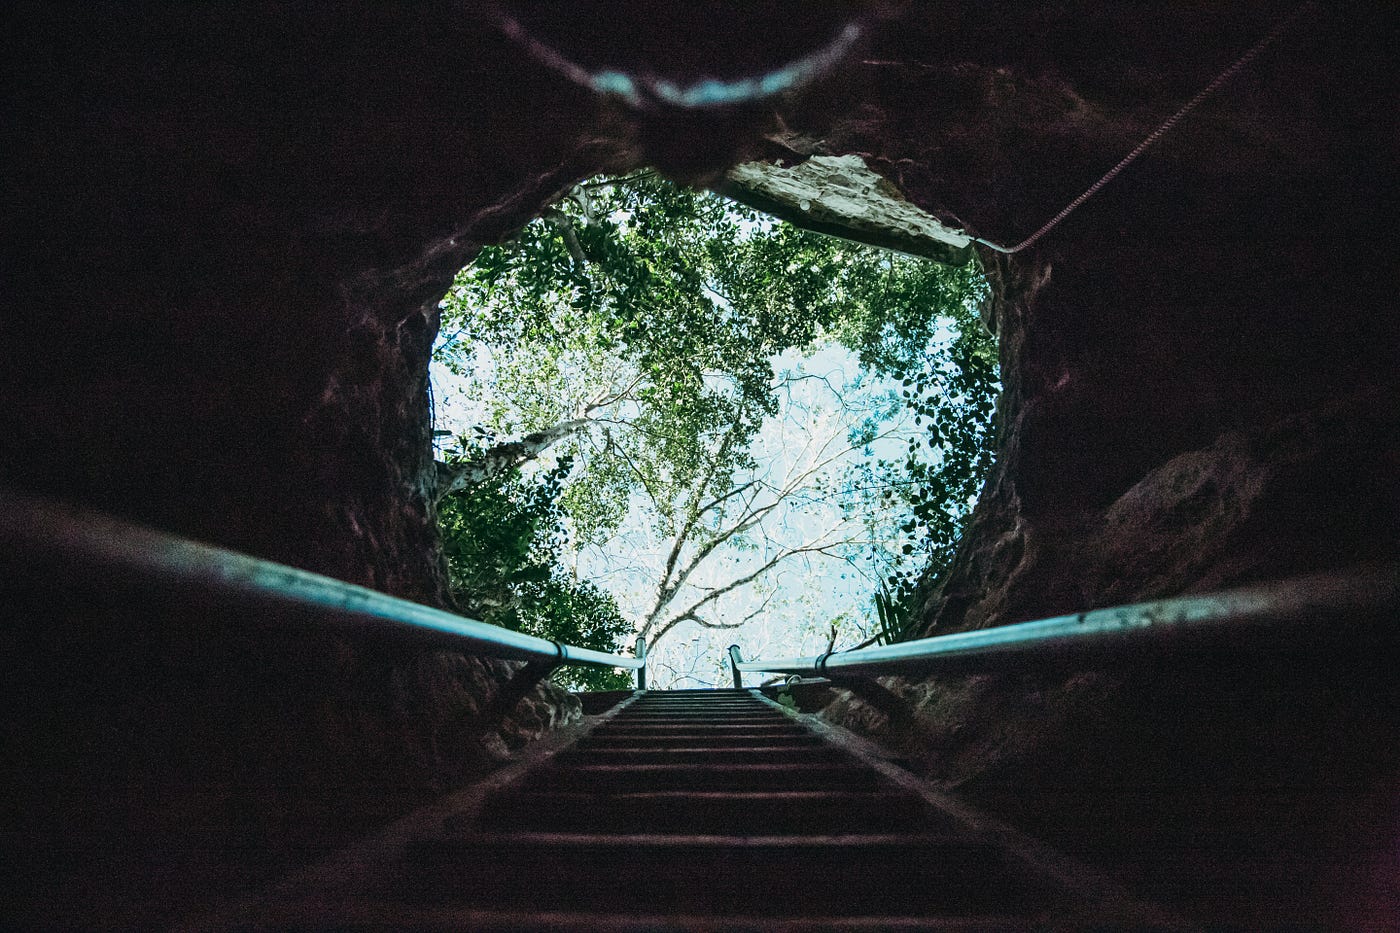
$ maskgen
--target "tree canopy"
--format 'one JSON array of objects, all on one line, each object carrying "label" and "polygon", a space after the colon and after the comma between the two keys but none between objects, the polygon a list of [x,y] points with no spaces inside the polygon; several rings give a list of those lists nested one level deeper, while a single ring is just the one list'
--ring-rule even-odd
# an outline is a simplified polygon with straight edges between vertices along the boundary
[{"label": "tree canopy", "polygon": [[[486,248],[457,278],[442,304],[443,337],[435,358],[454,373],[472,417],[445,446],[440,507],[454,584],[466,603],[500,624],[613,643],[635,625],[655,637],[684,620],[716,628],[740,622],[711,616],[725,594],[755,582],[788,558],[817,553],[849,562],[863,549],[895,593],[906,593],[929,562],[945,563],[988,462],[990,418],[997,390],[995,349],[977,324],[975,309],[986,287],[976,269],[947,267],[852,244],[778,223],[711,194],[684,189],[645,174],[582,183],[507,243]],[[802,442],[818,456],[778,478],[755,457],[755,442],[792,396],[793,381],[814,376],[775,371],[775,360],[834,344],[855,357],[871,379],[896,387],[821,422],[830,437]],[[667,556],[654,571],[654,597],[627,622],[602,588],[572,576],[580,547],[606,545],[640,509]],[[776,541],[763,524],[797,498],[841,500],[843,537]],[[736,549],[763,550],[756,563],[737,566],[731,580],[698,583],[700,566]],[[921,425],[892,449],[886,423],[897,416]],[[588,619],[586,633],[564,617]]]},{"label": "tree canopy", "polygon": [[[442,500],[439,514],[450,578],[458,593],[468,601],[485,622],[578,646],[613,652],[632,628],[610,595],[591,582],[572,579],[562,570],[561,551],[567,540],[563,513],[558,501],[559,487],[571,467],[566,457],[556,468],[531,481],[524,478],[518,469],[503,471]],[[620,689],[630,686],[632,675],[608,670],[567,667],[555,674],[562,684],[576,689]]]}]

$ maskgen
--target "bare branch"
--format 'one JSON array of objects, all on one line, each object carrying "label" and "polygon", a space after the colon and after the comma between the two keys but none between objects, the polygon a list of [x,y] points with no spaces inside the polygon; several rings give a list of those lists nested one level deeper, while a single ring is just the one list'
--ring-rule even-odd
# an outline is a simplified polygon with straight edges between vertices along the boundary
[{"label": "bare branch", "polygon": [[437,463],[437,491],[434,501],[439,501],[445,496],[465,488],[488,480],[507,470],[535,459],[558,442],[587,428],[592,422],[585,417],[560,422],[541,431],[533,432],[518,440],[495,445],[473,459],[454,464]]},{"label": "bare branch", "polygon": [[746,615],[738,623],[712,623],[705,620],[692,609],[668,621],[650,640],[654,643],[677,625],[687,620],[694,621],[703,627],[713,629],[735,629],[744,627],[755,618],[764,613],[776,595],[776,590],[768,593],[761,604]]},{"label": "bare branch", "polygon": [[742,628],[766,607],[766,601],[763,608],[751,612],[738,622],[732,623],[719,623],[708,621],[692,610],[668,620],[659,631],[657,631],[651,640],[655,642],[676,626],[686,621],[692,621],[704,628],[719,630]]},{"label": "bare branch", "polygon": [[571,258],[577,267],[583,268],[588,265],[589,260],[579,240],[572,221],[565,213],[553,207],[547,209],[540,215],[558,229]]},{"label": "bare branch", "polygon": [[[675,538],[667,557],[653,608],[647,615],[648,624],[657,617],[674,596],[682,581],[672,584],[672,578],[681,553],[703,511],[692,507]],[[697,491],[697,495],[702,494],[712,480],[722,459],[726,456],[739,430],[740,419],[736,419],[721,440],[719,447],[710,459]]]},{"label": "bare branch", "polygon": [[[738,588],[753,582],[767,573],[780,563],[804,554],[817,553],[828,553],[836,544],[802,546],[782,551],[768,560],[759,568],[709,592],[690,606],[682,615],[694,614],[707,605]],[[654,616],[642,627],[642,633],[654,642],[673,626],[669,621],[655,637],[648,634],[656,627]]]}]

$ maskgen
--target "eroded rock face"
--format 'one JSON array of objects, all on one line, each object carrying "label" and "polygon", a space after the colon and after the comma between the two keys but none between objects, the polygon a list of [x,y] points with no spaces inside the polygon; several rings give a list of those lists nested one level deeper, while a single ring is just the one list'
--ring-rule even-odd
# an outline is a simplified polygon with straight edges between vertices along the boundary
[{"label": "eroded rock face", "polygon": [[[1368,531],[1329,507],[1351,495],[1364,496],[1387,521],[1395,514],[1393,408],[1381,400],[1396,387],[1397,326],[1365,310],[1387,303],[1395,270],[1385,216],[1395,144],[1377,109],[1396,100],[1396,77],[1374,40],[1347,28],[1349,13],[1313,13],[1135,165],[1035,246],[1013,258],[982,252],[995,284],[1006,390],[998,467],[978,510],[976,530],[941,604],[930,604],[930,632],[1008,622],[1111,600],[1285,574],[1353,560]],[[1283,15],[1266,5],[1239,12],[1227,22],[1176,8],[1101,11],[1075,5],[990,22],[953,7],[925,17],[911,14],[880,38],[839,86],[824,87],[786,119],[785,139],[802,139],[805,152],[858,152],[922,208],[995,242],[1014,243],[1051,217]],[[1239,474],[1274,488],[1246,522],[1259,540],[1223,535]],[[1115,535],[1143,554],[1191,553],[1175,572],[1123,567]],[[968,599],[1002,589],[1019,572],[1036,578],[1023,597],[968,612]],[[1200,480],[1194,504],[1179,503],[1171,490],[1190,472]]]},{"label": "eroded rock face", "polygon": [[808,229],[949,264],[961,265],[971,260],[970,239],[959,231],[949,229],[924,211],[910,203],[892,183],[870,169],[858,155],[830,156],[814,155],[791,167],[761,162],[742,164],[727,172],[717,190],[734,199]]},{"label": "eroded rock face", "polygon": [[[1398,556],[1400,417],[1400,326],[1371,312],[1393,305],[1397,269],[1387,211],[1394,207],[1395,139],[1376,109],[1397,103],[1396,68],[1352,17],[1395,26],[1394,12],[1363,5],[1309,16],[1304,25],[1035,247],[1010,259],[984,252],[995,288],[1005,390],[997,461],[952,574],[926,588],[925,633],[940,634]],[[848,694],[824,714],[902,744],[936,778],[1023,825],[1082,852],[1106,843],[1108,865],[1148,888],[1246,885],[1276,906],[1192,904],[1193,909],[1239,911],[1230,922],[1265,927],[1292,913],[1326,926],[1379,888],[1348,887],[1350,878],[1378,878],[1378,838],[1359,826],[1394,826],[1396,761],[1384,736],[1396,729],[1394,685],[1371,658],[1292,664],[1269,658],[1208,669],[930,679],[923,683],[883,680],[925,718],[918,732],[903,732]],[[1011,244],[1038,228],[1285,13],[1263,5],[1221,17],[1163,6],[1097,10],[1077,5],[1004,18],[911,19],[868,59],[864,101],[826,130],[822,152],[859,152],[925,209],[993,242]],[[1162,851],[1221,830],[1268,853],[1246,882],[1209,846],[1189,868],[1167,858],[1114,866],[1115,839],[1163,839]],[[1257,789],[1283,784],[1299,789],[1290,801]],[[1355,853],[1347,863],[1328,862],[1327,846]],[[1363,790],[1339,795],[1327,790],[1340,780]],[[795,118],[789,131],[816,135]]]},{"label": "eroded rock face", "polygon": [[[429,494],[433,480],[426,362],[437,328],[436,302],[480,245],[508,235],[581,176],[654,164],[698,182],[761,154],[775,122],[764,106],[694,114],[633,114],[558,76],[459,3],[317,5],[257,0],[226,5],[56,8],[24,3],[6,32],[11,154],[5,300],[0,329],[0,473],[4,482],[435,605],[448,603]],[[125,885],[157,851],[210,860],[213,889],[315,845],[352,835],[463,778],[496,752],[577,716],[577,704],[553,689],[529,696],[497,735],[483,739],[470,726],[510,670],[500,664],[309,630],[306,624],[181,603],[148,606],[150,594],[108,593],[106,581],[0,579],[15,701],[7,743],[37,860],[62,833],[81,833],[67,788],[84,787],[86,822],[136,850],[135,862],[115,855],[110,887],[83,893],[84,872],[44,862],[59,889],[30,892],[40,915],[55,903],[126,902],[138,911],[179,908],[177,897]],[[774,5],[756,6],[718,36],[755,29],[788,57],[831,37],[832,15],[809,11],[796,18]],[[531,24],[603,68],[617,50],[611,15],[598,43],[570,25],[577,10],[533,8]],[[663,57],[698,79],[720,50],[694,38],[697,11],[673,4],[687,53]],[[739,74],[760,66],[772,50],[724,42]],[[668,11],[647,7],[647,32],[667,32]]]},{"label": "eroded rock face", "polygon": [[[432,603],[446,600],[427,491],[432,474],[426,370],[440,294],[478,245],[505,236],[578,177],[650,164],[705,185],[741,161],[855,154],[951,229],[1010,244],[1048,219],[1287,12],[1270,2],[1224,12],[1199,5],[1073,3],[989,11],[985,4],[867,5],[884,24],[845,66],[800,97],[706,113],[632,112],[552,73],[454,4],[312,6],[267,1],[212,6],[21,8],[6,51],[13,73],[10,245],[0,337],[0,474],[8,482]],[[1395,63],[1385,39],[1397,26],[1391,5],[1360,3],[1313,13],[1241,78],[1033,249],[1010,259],[983,252],[996,288],[1005,388],[998,460],[956,570],[927,593],[926,630],[936,634],[1395,554],[1400,315],[1395,315]],[[503,674],[480,663],[360,644],[247,639],[173,611],[158,620],[79,599],[56,607],[20,584],[5,621],[25,649],[27,709],[77,711],[14,738],[34,767],[116,785],[162,761],[189,786],[233,780],[187,734],[247,738],[250,773],[302,782],[330,814],[395,783],[429,789],[467,766],[459,725]],[[1003,681],[906,686],[943,725],[934,772],[971,788],[1010,774],[1029,782],[1107,775],[1113,747],[1148,769],[1152,694],[1095,676],[1031,688]],[[752,71],[771,35],[788,57],[829,31],[815,22],[787,34],[783,9],[757,4],[722,58]],[[674,7],[678,59],[697,77],[709,66],[694,4],[645,4],[648,35],[661,35]],[[570,29],[571,8],[548,6],[545,26],[611,66],[632,39],[611,28]],[[1270,719],[1282,746],[1314,748],[1327,718]],[[285,686],[210,705],[216,671],[248,672],[231,682]],[[532,700],[517,736],[565,718],[557,697]],[[93,765],[107,749],[136,750],[115,780]],[[253,795],[227,808],[229,826],[257,827]],[[112,634],[79,653],[67,630]],[[349,793],[346,774],[374,775]]]},{"label": "eroded rock face", "polygon": [[[435,605],[448,601],[427,485],[433,476],[426,363],[437,326],[436,301],[479,244],[507,233],[578,175],[632,163],[627,139],[602,135],[592,102],[516,65],[505,41],[446,16],[448,6],[327,8],[251,2],[220,7],[22,9],[5,45],[14,70],[5,301],[0,321],[0,474],[2,481]],[[490,765],[491,749],[518,744],[578,715],[578,705],[556,689],[538,690],[486,744],[471,728],[510,667],[315,631],[306,619],[268,620],[177,601],[134,610],[149,594],[114,594],[92,573],[44,581],[14,579],[0,581],[7,646],[9,797],[25,810],[35,876],[71,884],[72,903],[125,901],[137,912],[178,908],[182,895],[131,886],[145,858],[160,862],[184,852],[215,867],[183,888],[189,898],[276,867],[299,851],[355,835]],[[112,885],[83,892],[85,868],[43,856],[90,831],[113,842]],[[69,900],[37,888],[32,895],[39,914]]]}]

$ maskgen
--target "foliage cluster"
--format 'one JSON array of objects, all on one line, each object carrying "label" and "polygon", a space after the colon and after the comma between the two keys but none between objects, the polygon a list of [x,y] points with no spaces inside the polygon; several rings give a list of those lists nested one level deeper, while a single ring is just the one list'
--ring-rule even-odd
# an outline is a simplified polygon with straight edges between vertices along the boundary
[{"label": "foliage cluster", "polygon": [[[573,580],[564,572],[560,558],[566,539],[563,513],[558,500],[561,484],[572,466],[564,459],[555,469],[536,479],[526,479],[517,468],[443,498],[439,504],[439,517],[450,578],[456,597],[468,610],[490,624],[601,651],[613,652],[632,627],[619,611],[613,597],[589,581]],[[592,690],[624,689],[631,686],[631,672],[566,666],[555,672],[555,681],[571,689]]]},{"label": "foliage cluster", "polygon": [[473,384],[482,422],[458,439],[447,465],[473,481],[442,500],[442,518],[454,583],[490,622],[610,651],[629,628],[610,595],[563,572],[561,556],[569,547],[606,542],[628,511],[643,502],[660,536],[675,539],[646,627],[700,615],[677,602],[690,564],[726,547],[753,547],[747,516],[767,514],[750,444],[778,406],[783,380],[772,369],[775,356],[835,341],[855,353],[866,370],[903,388],[848,439],[855,448],[874,445],[883,419],[910,412],[927,431],[911,441],[905,455],[870,457],[827,490],[866,518],[870,553],[889,588],[887,599],[906,608],[920,573],[946,567],[990,458],[990,422],[998,387],[995,349],[975,318],[986,285],[974,267],[954,269],[849,243],[777,223],[713,195],[673,186],[646,175],[581,184],[507,243],[486,248],[458,277],[442,304],[444,339],[436,358]]},{"label": "foliage cluster", "polygon": [[[900,397],[924,432],[909,439],[904,457],[880,460],[871,474],[884,479],[879,506],[882,511],[903,511],[908,516],[898,527],[905,540],[899,550],[904,559],[890,570],[886,595],[888,609],[908,617],[919,579],[939,579],[950,569],[976,496],[990,469],[995,441],[994,413],[1000,389],[997,345],[981,328],[975,307],[985,296],[986,285],[968,267],[930,281],[920,299],[951,321],[951,339],[931,353],[906,341],[891,352],[867,358],[872,371],[900,380]],[[915,634],[905,626],[898,637]]]}]

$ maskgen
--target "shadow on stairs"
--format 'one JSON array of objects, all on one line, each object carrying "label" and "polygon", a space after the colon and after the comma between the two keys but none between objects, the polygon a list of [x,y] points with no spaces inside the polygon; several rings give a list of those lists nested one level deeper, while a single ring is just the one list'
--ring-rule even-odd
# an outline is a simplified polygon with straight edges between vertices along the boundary
[{"label": "shadow on stairs", "polygon": [[866,741],[744,690],[641,691],[610,710],[527,750],[517,763],[283,884],[265,900],[226,913],[212,926],[228,930],[828,930],[1185,929],[1162,911],[1136,901],[1095,874],[948,799],[882,757]]}]

